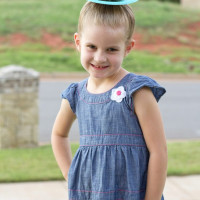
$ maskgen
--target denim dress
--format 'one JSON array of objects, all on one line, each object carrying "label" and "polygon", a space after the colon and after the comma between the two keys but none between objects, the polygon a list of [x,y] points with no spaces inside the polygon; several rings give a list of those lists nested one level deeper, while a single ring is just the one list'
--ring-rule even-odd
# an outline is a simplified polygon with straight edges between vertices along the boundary
[{"label": "denim dress", "polygon": [[105,93],[97,94],[92,94],[87,91],[87,79],[77,83],[72,83],[62,94],[62,98],[67,99],[69,102],[72,110],[76,115],[79,124],[80,138],[80,145],[72,161],[68,174],[68,182],[69,200],[144,200],[147,182],[147,172],[148,168],[149,154],[138,119],[134,111],[134,104],[132,96],[136,91],[145,86],[150,88],[157,101],[165,93],[165,89],[152,79],[146,76],[129,73],[122,79],[111,89]]}]

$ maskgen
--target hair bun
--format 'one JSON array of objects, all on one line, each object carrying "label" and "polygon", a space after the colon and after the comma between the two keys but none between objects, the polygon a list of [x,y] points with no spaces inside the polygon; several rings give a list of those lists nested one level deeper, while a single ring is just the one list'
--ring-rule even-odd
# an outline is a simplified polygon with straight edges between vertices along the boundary
[{"label": "hair bun", "polygon": [[110,5],[123,5],[137,2],[139,0],[87,0],[95,3]]}]

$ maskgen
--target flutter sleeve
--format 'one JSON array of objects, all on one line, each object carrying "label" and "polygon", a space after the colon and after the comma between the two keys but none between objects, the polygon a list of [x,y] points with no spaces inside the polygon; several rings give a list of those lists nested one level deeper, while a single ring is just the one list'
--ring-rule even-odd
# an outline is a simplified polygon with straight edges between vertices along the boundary
[{"label": "flutter sleeve", "polygon": [[63,99],[67,99],[73,112],[75,113],[76,111],[76,95],[77,85],[79,84],[75,83],[73,83],[69,85],[67,89],[65,89],[62,93],[62,97]]},{"label": "flutter sleeve", "polygon": [[147,76],[137,75],[139,76],[134,77],[127,85],[127,98],[129,107],[133,110],[134,110],[134,105],[133,98],[132,98],[134,93],[140,89],[144,87],[149,87],[151,90],[157,102],[158,102],[160,98],[164,95],[166,91],[165,88],[160,85],[154,80]]}]

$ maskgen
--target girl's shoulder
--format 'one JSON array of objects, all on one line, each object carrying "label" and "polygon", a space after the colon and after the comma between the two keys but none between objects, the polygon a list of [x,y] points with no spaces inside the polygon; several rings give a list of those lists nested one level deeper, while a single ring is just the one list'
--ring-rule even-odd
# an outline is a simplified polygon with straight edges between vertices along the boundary
[{"label": "girl's shoulder", "polygon": [[157,82],[153,79],[148,76],[144,75],[141,75],[133,73],[129,73],[128,76],[129,74],[128,78],[128,82],[126,83],[131,84],[133,84],[134,82],[135,85],[144,83],[144,84],[148,83],[157,84]]},{"label": "girl's shoulder", "polygon": [[68,100],[69,104],[70,103],[71,108],[75,114],[76,110],[76,107],[77,95],[79,92],[79,91],[84,85],[87,79],[82,80],[84,81],[79,82],[75,82],[70,84],[61,94],[62,98]]},{"label": "girl's shoulder", "polygon": [[71,83],[62,93],[62,98],[67,99],[67,97],[72,95],[75,94],[76,91],[78,86],[78,83]]},{"label": "girl's shoulder", "polygon": [[78,90],[82,89],[82,88],[86,82],[88,80],[86,79],[83,80],[79,82],[76,82],[70,83],[68,87],[62,92],[62,98],[64,98],[68,96],[69,95],[75,95]]},{"label": "girl's shoulder", "polygon": [[149,87],[152,91],[157,101],[159,101],[160,97],[165,94],[166,91],[164,87],[162,86],[157,82],[153,79],[147,76],[143,75],[139,75],[132,73],[130,73],[125,85],[126,89],[130,96],[132,96],[135,92],[144,87]]}]

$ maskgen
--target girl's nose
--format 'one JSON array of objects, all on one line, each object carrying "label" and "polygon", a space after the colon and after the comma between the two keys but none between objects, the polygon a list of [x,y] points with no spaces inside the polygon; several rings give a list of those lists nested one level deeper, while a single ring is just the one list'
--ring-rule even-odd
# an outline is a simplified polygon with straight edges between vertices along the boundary
[{"label": "girl's nose", "polygon": [[106,61],[106,57],[105,53],[101,51],[97,51],[94,56],[94,61],[97,63],[102,63]]}]

